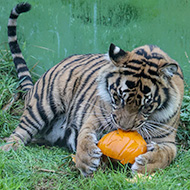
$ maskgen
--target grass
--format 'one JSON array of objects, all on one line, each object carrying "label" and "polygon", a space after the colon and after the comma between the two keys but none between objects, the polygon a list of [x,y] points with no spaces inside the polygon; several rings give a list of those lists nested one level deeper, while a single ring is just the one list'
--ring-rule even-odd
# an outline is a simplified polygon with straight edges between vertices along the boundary
[{"label": "grass", "polygon": [[[130,172],[126,166],[121,166],[115,169],[109,168],[101,168],[91,177],[86,178],[82,177],[72,161],[71,155],[63,149],[55,147],[51,147],[32,145],[23,148],[16,151],[11,150],[10,152],[0,152],[0,189],[6,190],[17,189],[32,189],[37,190],[56,189],[95,189],[93,190],[121,189],[190,189],[190,166],[189,162],[190,158],[190,139],[189,135],[190,129],[190,92],[187,87],[184,99],[181,117],[182,122],[178,131],[177,139],[178,141],[178,155],[172,164],[164,170],[157,171],[151,178],[145,177],[141,178],[137,177],[135,181],[128,181],[130,176]],[[18,123],[23,109],[23,101],[19,100],[15,102],[5,111],[2,110],[3,106],[12,98],[14,93],[17,92],[18,82],[10,54],[5,48],[1,47],[0,50],[0,138],[9,136]]]}]

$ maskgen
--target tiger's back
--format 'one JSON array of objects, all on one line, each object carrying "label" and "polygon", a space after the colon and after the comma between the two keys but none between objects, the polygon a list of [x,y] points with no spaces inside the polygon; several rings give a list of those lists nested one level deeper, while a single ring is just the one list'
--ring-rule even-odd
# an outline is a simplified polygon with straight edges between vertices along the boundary
[{"label": "tiger's back", "polygon": [[97,145],[98,140],[103,134],[119,128],[126,130],[135,130],[140,133],[147,143],[147,153],[141,155],[136,158],[131,170],[143,173],[148,172],[153,172],[157,169],[164,168],[175,158],[176,152],[175,138],[179,120],[180,109],[182,102],[184,85],[182,72],[178,63],[170,57],[157,46],[147,45],[137,48],[130,52],[121,49],[113,44],[110,45],[108,54],[98,54],[76,55],[67,58],[49,70],[33,85],[31,79],[29,72],[17,42],[16,31],[16,19],[20,13],[28,11],[30,6],[26,3],[17,5],[11,13],[8,26],[9,43],[10,47],[21,84],[22,89],[27,92],[25,100],[25,109],[18,126],[8,140],[9,143],[0,148],[4,150],[14,149],[18,148],[20,143],[28,144],[38,133],[52,144],[56,144],[67,147],[71,150],[76,152],[76,165],[84,176],[89,175],[96,170],[100,163],[101,152]]}]

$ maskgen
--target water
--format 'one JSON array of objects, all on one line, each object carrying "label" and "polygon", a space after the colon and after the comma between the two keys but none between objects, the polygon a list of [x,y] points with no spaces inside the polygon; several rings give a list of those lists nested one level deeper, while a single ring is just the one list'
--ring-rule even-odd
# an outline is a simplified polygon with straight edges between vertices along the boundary
[{"label": "water", "polygon": [[[171,57],[179,62],[184,72],[187,83],[190,83],[190,64],[187,57],[188,55],[190,60],[190,26],[189,22],[190,16],[190,0],[172,0],[168,1],[162,0],[116,0],[53,0],[29,0],[28,2],[32,4],[32,10],[28,13],[22,15],[18,21],[18,37],[25,57],[31,70],[36,63],[38,65],[33,69],[33,73],[40,75],[45,71],[66,57],[73,54],[96,53],[106,53],[110,43],[114,43],[125,50],[131,50],[139,46],[146,44],[153,44],[158,46],[170,55]],[[0,43],[4,47],[7,42],[7,36],[6,27],[10,11],[14,5],[22,1],[10,0],[0,0],[0,33],[1,39]]]}]

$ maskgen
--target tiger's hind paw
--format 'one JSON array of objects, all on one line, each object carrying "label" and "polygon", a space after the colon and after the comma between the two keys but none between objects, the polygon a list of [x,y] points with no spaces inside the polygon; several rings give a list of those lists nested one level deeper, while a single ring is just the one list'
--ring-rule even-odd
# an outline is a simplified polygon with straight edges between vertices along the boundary
[{"label": "tiger's hind paw", "polygon": [[23,142],[17,137],[15,137],[13,138],[10,137],[8,138],[3,139],[6,141],[4,143],[0,144],[0,150],[6,151],[10,151],[11,149],[16,150],[22,146],[23,144]]}]

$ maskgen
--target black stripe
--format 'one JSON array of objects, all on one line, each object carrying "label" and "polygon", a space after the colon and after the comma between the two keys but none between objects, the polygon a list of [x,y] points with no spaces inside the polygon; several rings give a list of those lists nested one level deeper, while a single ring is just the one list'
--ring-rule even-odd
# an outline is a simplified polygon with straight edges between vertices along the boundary
[{"label": "black stripe", "polygon": [[[43,99],[45,99],[48,97],[44,97],[45,86],[46,80],[46,76],[48,72],[46,72],[41,79],[42,80],[41,93],[39,96],[40,98],[38,102],[37,100],[37,104],[38,110],[42,118],[46,125],[47,124],[49,123],[48,115],[47,117],[43,104]],[[38,91],[38,88],[37,89]]]},{"label": "black stripe", "polygon": [[16,36],[16,26],[8,26],[8,35],[9,37],[13,37]]},{"label": "black stripe", "polygon": [[158,106],[160,106],[161,102],[161,96],[159,94],[157,102]]},{"label": "black stripe", "polygon": [[170,65],[168,64],[167,62],[163,64],[162,67],[163,68],[166,66]]},{"label": "black stripe", "polygon": [[22,141],[25,145],[29,142],[25,143],[24,141],[26,140],[24,139],[23,138],[20,134],[15,132],[14,130],[13,133],[11,134],[13,134],[22,140]]},{"label": "black stripe", "polygon": [[110,72],[105,76],[107,77],[105,77],[107,82],[108,78],[112,78],[114,75],[115,74],[119,74],[116,72]]},{"label": "black stripe", "polygon": [[[54,77],[52,81],[51,81],[53,73],[54,73],[59,65],[57,65],[51,73],[49,77],[48,85],[47,90],[47,94],[51,94],[49,95],[49,99],[50,107],[54,115],[57,113],[56,104],[55,105],[54,94],[54,85],[56,84],[54,84],[58,74],[59,74],[60,70],[58,71],[57,72]],[[49,89],[50,87],[50,91]]]},{"label": "black stripe", "polygon": [[170,101],[169,90],[168,88],[162,88],[163,91],[166,97],[166,98],[162,106],[163,107],[165,108],[168,107],[168,102]]},{"label": "black stripe", "polygon": [[[65,72],[70,69],[69,65],[73,64],[75,62],[79,63],[82,62],[86,61],[82,59],[88,59],[94,56],[94,54],[84,54],[82,55],[73,55],[68,57],[59,63],[58,65],[65,63],[67,60],[72,59],[72,57],[76,56],[80,58],[78,58],[64,65],[65,66],[61,69],[63,70],[64,68],[64,72]],[[66,88],[63,89],[66,90]],[[89,56],[91,57],[86,57]]]},{"label": "black stripe", "polygon": [[[67,148],[70,150],[68,151],[72,151],[72,152],[76,150],[77,141],[78,131],[78,130],[75,125],[72,124],[70,127],[71,129],[71,133],[69,137],[68,136],[67,144]],[[71,136],[71,134],[72,136],[74,132],[74,139],[71,139],[74,141],[72,141],[74,144],[74,150],[73,148],[69,142],[69,140]]]},{"label": "black stripe", "polygon": [[137,64],[142,65],[142,60],[140,60],[132,59],[134,60],[130,60],[129,63],[133,63]]},{"label": "black stripe", "polygon": [[143,78],[151,80],[152,83],[155,84],[159,81],[155,80],[157,79],[151,78],[151,76],[145,74],[143,69],[142,72],[138,74],[134,74],[134,77],[141,78]]},{"label": "black stripe", "polygon": [[141,69],[141,67],[136,67],[131,65],[127,65],[126,68],[129,69],[127,68],[132,69],[137,71]]},{"label": "black stripe", "polygon": [[[35,123],[31,121],[26,115],[22,117],[25,119],[25,121],[23,119],[20,121],[26,125],[26,127],[28,127],[31,128],[33,131],[34,129],[32,129],[32,128],[35,128],[37,130],[37,132],[39,132],[39,130],[38,127],[35,125]],[[27,121],[25,122],[25,121]],[[26,123],[26,122],[28,122]],[[34,135],[34,134],[33,134]]]},{"label": "black stripe", "polygon": [[118,87],[120,85],[121,77],[118,77],[116,81],[116,86]]},{"label": "black stripe", "polygon": [[27,68],[25,60],[21,57],[15,57],[13,60],[14,63],[16,67],[17,68],[19,64],[22,64],[26,66]]},{"label": "black stripe", "polygon": [[[22,87],[23,91],[26,92],[30,90],[32,88],[29,87],[25,88],[27,87]],[[24,93],[23,96],[24,98]]]},{"label": "black stripe", "polygon": [[[99,67],[98,67],[88,74],[88,75],[85,79],[79,91],[78,90],[79,93],[75,96],[78,97],[79,97],[80,93],[83,92],[84,87],[85,89],[86,83],[87,85],[90,78],[91,78],[93,74],[100,70],[100,68],[101,68],[106,64],[102,65]],[[85,92],[83,93],[81,98],[80,99],[80,100],[77,105],[77,108],[79,108],[79,104],[81,104],[79,102],[81,101],[88,90],[91,86],[94,86],[92,85],[96,82],[96,78],[91,82],[93,83],[89,84],[89,86]],[[83,75],[89,70],[93,69],[90,67],[90,68],[83,73]],[[105,60],[103,60],[101,61],[97,63],[99,63],[103,61]],[[93,67],[97,64],[95,64],[92,66]]]},{"label": "black stripe", "polygon": [[159,76],[158,72],[156,71],[154,71],[150,69],[148,69],[148,72],[150,75]]},{"label": "black stripe", "polygon": [[183,80],[184,79],[183,74],[183,72],[179,64],[178,66],[179,68],[182,73],[182,75],[177,72],[176,75],[177,75]]},{"label": "black stripe", "polygon": [[170,120],[172,118],[178,113],[179,109],[179,104],[178,107],[176,110],[176,112],[175,110],[171,116],[170,116],[168,120]]},{"label": "black stripe", "polygon": [[82,67],[84,65],[78,65],[73,68],[74,69],[69,70],[69,76],[66,81],[65,84],[65,86],[63,90],[63,95],[67,94],[66,93],[68,84],[71,79],[73,72],[73,71],[79,67]]},{"label": "black stripe", "polygon": [[79,84],[78,79],[78,77],[74,82],[73,88],[72,91],[72,97],[73,97],[76,91],[77,84]]},{"label": "black stripe", "polygon": [[65,103],[62,98],[60,98],[62,107],[63,112],[65,112],[66,108]]},{"label": "black stripe", "polygon": [[56,144],[60,146],[60,142],[61,144],[61,146],[67,147],[67,143],[69,138],[71,134],[71,129],[70,128],[66,128],[65,133],[63,140],[61,140],[61,143],[59,138],[58,140],[55,144],[56,146]]},{"label": "black stripe", "polygon": [[[69,66],[73,64],[75,62],[77,62],[84,58],[86,58],[87,55],[83,55],[85,54],[81,55],[72,55],[66,58],[56,65],[62,65],[63,63],[63,67],[62,70],[65,69],[64,71],[68,70],[70,67]],[[74,61],[69,62],[66,64],[65,62],[68,60],[73,58],[73,57],[77,56],[77,59],[73,60]],[[89,55],[91,55],[90,53]]]},{"label": "black stripe", "polygon": [[[84,119],[85,117],[84,116],[89,113],[87,113],[88,109],[92,106],[93,108],[94,106],[90,105],[93,103],[88,103],[92,101],[91,100],[97,91],[97,89],[95,89],[91,94],[87,101],[87,103],[85,103],[84,109],[83,107],[81,114],[82,112],[82,117],[80,118],[82,118],[79,125],[80,126],[84,125],[83,124]],[[75,108],[78,110],[79,110],[79,107]],[[79,102],[82,101],[84,100],[79,100]],[[80,106],[78,103],[77,107],[79,105]],[[84,93],[83,96],[84,98]]]},{"label": "black stripe", "polygon": [[20,86],[22,86],[22,88],[23,88],[27,86],[31,86],[30,89],[34,86],[32,85],[34,84],[28,83]]},{"label": "black stripe", "polygon": [[[81,103],[84,101],[85,97],[86,94],[89,90],[94,84],[96,81],[96,79],[94,80],[93,81],[89,86],[85,92],[81,95],[79,100],[77,100],[77,105],[75,101],[75,104],[72,105],[70,111],[72,112],[73,108],[74,110],[74,114],[71,115],[71,113],[68,117],[68,121],[70,121],[72,115],[76,116],[78,114],[76,114],[79,110]],[[82,125],[79,125],[79,129],[81,126]],[[80,95],[76,96],[77,97]],[[74,108],[75,106],[75,110]]]},{"label": "black stripe", "polygon": [[109,86],[109,90],[115,90],[115,84],[113,83]]},{"label": "black stripe", "polygon": [[145,58],[149,58],[146,51],[142,48],[140,49],[138,49],[135,53],[138,55],[144,56]]},{"label": "black stripe", "polygon": [[9,42],[9,46],[12,54],[21,53],[21,50],[17,41],[18,40],[11,42]]},{"label": "black stripe", "polygon": [[[76,150],[77,145],[78,134],[79,132],[76,126],[73,127],[73,125],[71,126],[75,131],[75,148]],[[77,151],[75,150],[73,150],[73,151]]]},{"label": "black stripe", "polygon": [[[97,68],[91,72],[89,74],[90,75],[86,76],[85,80],[81,86],[81,87],[78,91],[78,95],[77,93],[76,97],[79,97],[79,95],[82,91],[86,85],[87,83],[88,85],[88,82],[91,77],[91,75],[92,75],[99,70],[104,66],[107,64],[102,64],[104,65],[99,65],[101,66]],[[81,73],[80,78],[78,82],[80,83],[78,84],[80,84],[83,77],[86,73],[88,73],[88,71],[91,71],[93,68],[94,67],[105,61],[104,59],[102,60],[97,62],[90,67],[86,70],[84,70],[82,74]]]},{"label": "black stripe", "polygon": [[42,102],[44,91],[45,75],[46,77],[47,71],[42,77],[41,79],[43,82],[41,89],[41,91],[40,98],[37,91],[39,89],[38,85],[39,87],[39,81],[37,84],[35,90],[36,90],[34,94],[34,96],[36,99],[37,103],[37,107],[39,114],[41,118],[45,123],[46,124],[50,123],[49,122],[43,106],[42,103]]},{"label": "black stripe", "polygon": [[[101,105],[100,104],[100,108],[102,115],[107,123],[108,126],[110,123],[110,122],[107,117],[109,115],[103,111],[106,109]],[[104,127],[105,127],[105,126],[104,125]]]},{"label": "black stripe", "polygon": [[145,63],[150,66],[153,67],[158,68],[158,64],[157,64],[153,62],[145,60],[147,59],[142,59],[138,60],[134,59],[135,60],[130,60],[129,63],[136,63],[134,64],[143,65],[141,64]]},{"label": "black stripe", "polygon": [[[21,57],[15,57],[13,60],[14,63],[17,71],[17,75],[21,74],[20,78],[18,75],[18,77],[21,82],[21,86],[24,91],[30,90],[28,89],[30,88],[24,89],[24,86],[31,85],[29,86],[33,86],[33,83],[31,77],[28,75],[22,74],[22,72],[26,72],[26,70],[29,74],[29,70],[24,59]],[[27,84],[22,85],[23,81],[28,81]],[[19,65],[21,66],[19,69]]]},{"label": "black stripe", "polygon": [[134,60],[130,60],[129,63],[134,63],[139,65],[143,65],[141,64],[145,63],[150,66],[153,67],[158,68],[158,64],[154,63],[155,62],[148,61],[144,59],[136,60],[135,58]]},{"label": "black stripe", "polygon": [[[33,111],[31,106],[29,106],[31,105],[27,106],[26,110],[27,110],[32,119],[40,126],[41,125],[37,118],[36,117]],[[39,131],[39,130],[38,126],[36,129]]]},{"label": "black stripe", "polygon": [[[156,85],[156,90],[155,90],[153,99],[155,102],[156,97],[159,96],[159,87],[156,83],[155,87]],[[159,105],[160,105],[160,104],[159,103]]]},{"label": "black stripe", "polygon": [[[27,91],[26,96],[27,94],[27,99],[25,99],[25,103],[27,107],[29,102],[30,101],[34,91],[34,86],[31,86],[29,90]],[[27,84],[22,86],[24,86],[23,89],[26,85],[27,87]]]},{"label": "black stripe", "polygon": [[22,66],[24,67],[21,67],[17,69],[17,73],[23,74],[21,73],[28,71],[29,71],[27,67],[26,66]]},{"label": "black stripe", "polygon": [[[157,84],[155,85],[156,87],[156,89],[154,93],[153,100],[155,102],[157,102],[158,106],[159,107],[161,103],[161,96],[159,94],[159,88]],[[157,99],[157,100],[156,101],[156,99]],[[161,107],[161,109],[162,109],[162,108]],[[159,109],[158,108],[158,110],[159,110]]]},{"label": "black stripe", "polygon": [[72,77],[73,73],[75,70],[76,69],[83,66],[84,65],[78,65],[73,68],[74,69],[69,70],[69,77],[68,77],[66,82],[64,83],[66,84],[64,89],[63,94],[65,94],[67,89],[68,84]]},{"label": "black stripe", "polygon": [[158,64],[154,63],[155,62],[148,61],[144,59],[142,59],[142,62],[144,62],[151,67],[155,67],[157,69],[158,68]]},{"label": "black stripe", "polygon": [[[94,105],[98,104],[96,103],[99,102],[99,97],[98,96],[94,96],[92,101],[91,102],[92,105]],[[94,112],[95,114],[94,110],[95,111],[94,107],[92,106],[90,110],[89,109],[89,113]]]},{"label": "black stripe", "polygon": [[151,59],[155,58],[153,59],[159,59],[157,60],[163,59],[163,56],[157,53],[153,53],[149,55],[148,54],[143,48],[139,49],[135,52],[137,55],[138,55],[142,56],[148,60]]},{"label": "black stripe", "polygon": [[136,73],[134,72],[133,72],[125,70],[124,72],[123,70],[123,73],[125,76],[130,75],[134,75]]},{"label": "black stripe", "polygon": [[[82,65],[78,65],[74,67],[74,68],[69,71],[69,76],[66,82],[65,88],[64,89],[63,94],[65,94],[67,89],[68,84],[71,79],[73,73],[75,69],[77,69],[79,67],[83,67],[84,65],[80,64]],[[84,57],[85,58],[87,59],[83,60],[79,60],[81,61],[79,62],[78,61],[77,59],[77,63],[84,62],[87,62],[84,64],[86,65],[97,59],[101,58],[102,56],[103,55],[97,56],[99,57],[94,58],[94,55],[90,55],[90,57],[86,57],[88,58]],[[82,78],[85,73],[84,71],[83,73],[80,77],[80,80]],[[96,64],[96,63],[90,67],[90,69],[93,68]],[[80,85],[80,81],[79,79],[79,83]],[[87,72],[89,70],[88,68]],[[92,58],[94,59],[91,59]],[[90,61],[87,61],[88,60]]]},{"label": "black stripe", "polygon": [[160,54],[158,53],[153,52],[155,53],[152,53],[152,57],[150,58],[155,59],[160,60],[165,58]]},{"label": "black stripe", "polygon": [[177,75],[183,80],[184,79],[183,75],[182,75],[178,73],[175,74]]},{"label": "black stripe", "polygon": [[28,133],[31,139],[33,138],[33,136],[31,132],[27,129],[25,128],[21,125],[23,123],[21,123],[17,126]]},{"label": "black stripe", "polygon": [[32,81],[31,77],[27,75],[22,75],[24,76],[20,76],[19,79],[21,82],[22,84],[22,81],[26,81],[26,80],[30,81],[31,84],[32,82]]},{"label": "black stripe", "polygon": [[[75,116],[77,111],[79,110],[80,105],[83,101],[86,94],[91,87],[92,86],[93,86],[96,81],[96,78],[95,78],[86,90],[82,95],[81,95],[79,100],[77,100],[77,105],[76,105],[72,105],[70,111],[71,109],[71,113],[74,107],[75,106],[75,110],[73,115]],[[105,65],[107,65],[105,64],[103,65],[102,65],[91,72],[89,74],[85,79],[85,80],[82,85],[80,89],[78,91],[78,95],[77,93],[76,97],[79,97],[80,93],[84,91],[83,90],[91,77],[92,77],[92,75]],[[85,70],[82,76],[89,70],[90,70],[95,66],[97,65],[95,63],[94,65],[93,63],[92,68],[91,67],[87,70]],[[68,116],[68,120],[70,120],[71,114]],[[97,64],[99,63],[101,62],[97,62]],[[82,79],[82,78],[83,77],[79,78]],[[106,60],[101,60],[104,61]]]},{"label": "black stripe", "polygon": [[13,19],[17,19],[19,15],[17,15],[12,12],[11,13],[9,18]]},{"label": "black stripe", "polygon": [[[86,58],[87,55],[81,54],[83,55],[72,55],[66,58],[59,63],[58,64],[58,65],[63,64],[63,66],[64,64],[63,69],[65,68],[69,69],[69,66],[73,64],[75,62],[77,62],[84,58]],[[72,61],[67,63],[68,64],[64,63],[68,60],[73,58],[74,57],[76,56],[78,58],[73,60]],[[91,55],[90,53],[89,55]]]}]

